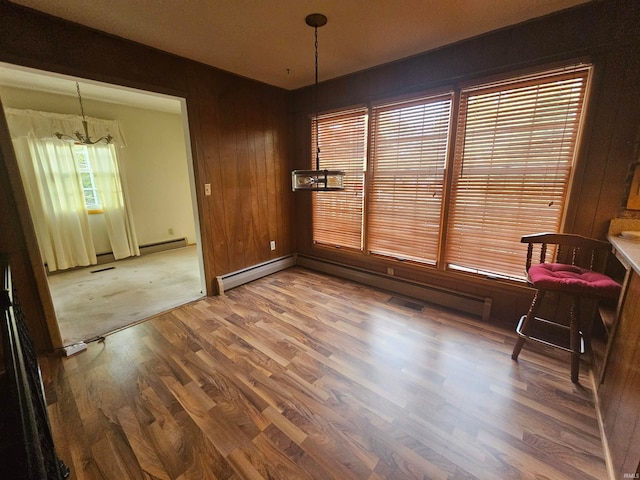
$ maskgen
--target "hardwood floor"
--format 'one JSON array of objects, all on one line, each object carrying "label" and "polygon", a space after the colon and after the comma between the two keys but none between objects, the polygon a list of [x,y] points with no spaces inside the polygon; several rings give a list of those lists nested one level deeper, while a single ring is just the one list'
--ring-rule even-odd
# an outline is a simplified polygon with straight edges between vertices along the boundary
[{"label": "hardwood floor", "polygon": [[[569,379],[569,357],[526,346],[518,364],[509,358],[516,335],[462,315],[426,306],[419,310],[390,293],[294,267],[227,292],[226,296],[203,299],[109,336],[104,343],[90,343],[88,350],[70,358],[43,358],[43,372],[52,427],[59,455],[71,468],[74,479],[405,479],[565,479],[603,479],[607,477],[591,389],[575,386]],[[585,367],[581,372],[581,385],[591,385]]]}]

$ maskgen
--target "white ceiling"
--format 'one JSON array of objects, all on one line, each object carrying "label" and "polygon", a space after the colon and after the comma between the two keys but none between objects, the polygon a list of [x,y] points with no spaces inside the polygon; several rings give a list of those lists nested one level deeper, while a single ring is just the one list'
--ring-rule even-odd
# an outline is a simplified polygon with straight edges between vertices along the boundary
[{"label": "white ceiling", "polygon": [[321,81],[400,59],[583,3],[590,0],[54,0],[13,0],[13,3],[24,5],[56,16],[282,88],[293,89],[312,84],[314,80],[314,29],[306,25],[305,18],[309,13],[324,13],[328,18],[327,26],[319,28],[319,76]]},{"label": "white ceiling", "polygon": [[82,98],[89,98],[100,101],[178,114],[181,113],[181,99],[171,96],[118,86],[51,73],[4,63],[0,62],[0,85],[4,86],[70,96],[77,97],[75,82],[78,81]]}]

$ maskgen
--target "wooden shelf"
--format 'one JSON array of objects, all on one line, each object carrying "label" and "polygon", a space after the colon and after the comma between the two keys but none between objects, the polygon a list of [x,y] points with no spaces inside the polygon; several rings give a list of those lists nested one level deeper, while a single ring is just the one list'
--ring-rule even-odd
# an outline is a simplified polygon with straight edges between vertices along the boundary
[{"label": "wooden shelf", "polygon": [[616,319],[616,315],[617,315],[615,306],[600,304],[598,307],[599,314],[603,324],[605,331],[606,337],[610,334]]}]

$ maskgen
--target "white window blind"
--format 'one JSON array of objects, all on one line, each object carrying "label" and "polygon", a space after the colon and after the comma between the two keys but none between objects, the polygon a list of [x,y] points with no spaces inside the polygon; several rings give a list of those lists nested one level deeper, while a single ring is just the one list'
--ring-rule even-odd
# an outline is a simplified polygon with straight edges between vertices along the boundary
[{"label": "white window blind", "polygon": [[422,262],[435,263],[437,258],[439,234],[440,230],[444,171],[447,155],[451,116],[452,94],[442,96],[417,98],[407,101],[380,105],[372,107],[371,128],[371,166],[367,224],[368,238],[367,248],[371,253]]},{"label": "white window blind", "polygon": [[[345,190],[339,191],[313,193],[313,243],[359,250],[362,250],[363,202],[364,174],[366,159],[367,131],[367,111],[365,107],[332,114],[319,115],[317,120],[320,151],[320,169],[345,170]],[[315,118],[312,123],[311,169],[315,169],[316,135]]]},{"label": "white window blind", "polygon": [[452,195],[445,259],[448,267],[523,279],[526,246],[519,242],[522,235],[547,231],[559,231],[562,219],[581,121],[590,67],[569,71],[548,72],[543,75],[463,90],[461,96],[453,176]]}]

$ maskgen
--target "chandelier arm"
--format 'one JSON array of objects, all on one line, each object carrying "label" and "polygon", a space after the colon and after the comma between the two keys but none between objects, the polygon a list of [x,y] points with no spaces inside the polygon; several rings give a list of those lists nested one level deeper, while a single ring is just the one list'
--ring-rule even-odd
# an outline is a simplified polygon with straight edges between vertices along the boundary
[{"label": "chandelier arm", "polygon": [[57,138],[62,140],[67,139],[73,140],[74,142],[77,141],[77,134],[80,132],[75,132],[76,136],[76,137],[70,135],[64,134],[58,132],[54,134]]},{"label": "chandelier arm", "polygon": [[76,143],[87,145],[94,145],[104,140],[108,144],[115,138],[110,134],[101,137],[95,141],[92,141],[89,135],[88,128],[88,123],[86,120],[79,84],[76,80],[76,87],[82,118],[82,122],[84,133],[84,135],[78,131],[74,132],[75,137],[57,132],[55,134],[56,137],[61,140],[67,138],[74,141]]}]

